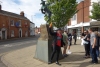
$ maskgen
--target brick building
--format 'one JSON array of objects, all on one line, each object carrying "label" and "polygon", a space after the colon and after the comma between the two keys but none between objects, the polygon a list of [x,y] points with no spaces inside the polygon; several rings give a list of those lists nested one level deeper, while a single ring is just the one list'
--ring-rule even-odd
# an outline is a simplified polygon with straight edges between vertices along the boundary
[{"label": "brick building", "polygon": [[81,33],[85,30],[87,30],[90,26],[90,22],[94,20],[92,19],[89,18],[89,17],[91,14],[92,5],[91,7],[93,1],[94,3],[94,0],[85,0],[83,1],[82,1],[78,4],[77,9],[79,10],[78,13],[75,14],[70,20],[67,26],[69,32],[72,33],[74,31],[78,32],[77,33],[78,39],[80,39]]},{"label": "brick building", "polygon": [[30,35],[30,30],[29,32],[30,28],[30,20],[28,19],[24,16],[24,12],[22,11],[19,15],[17,14],[2,10],[2,6],[0,4],[0,39],[9,39],[14,38],[27,37]]},{"label": "brick building", "polygon": [[41,31],[40,27],[37,27],[36,25],[35,30],[35,35],[39,34]]}]

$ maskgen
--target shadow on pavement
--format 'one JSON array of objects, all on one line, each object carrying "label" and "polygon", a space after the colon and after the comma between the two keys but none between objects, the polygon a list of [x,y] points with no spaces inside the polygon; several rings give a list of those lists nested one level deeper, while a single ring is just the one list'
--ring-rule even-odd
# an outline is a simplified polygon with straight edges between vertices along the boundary
[{"label": "shadow on pavement", "polygon": [[[72,54],[67,57],[61,60],[60,61],[62,65],[67,64],[68,66],[72,65],[72,67],[85,67],[90,66],[91,67],[92,66],[93,67],[94,64],[91,63],[90,62],[91,58],[87,58],[87,59],[82,57],[85,55],[73,54]],[[96,65],[100,64],[100,59],[98,64],[95,64]]]},{"label": "shadow on pavement", "polygon": [[59,61],[62,62],[71,62],[78,61],[82,61],[86,59],[82,57],[85,55],[74,54],[70,54],[72,55],[67,55],[69,56]]}]

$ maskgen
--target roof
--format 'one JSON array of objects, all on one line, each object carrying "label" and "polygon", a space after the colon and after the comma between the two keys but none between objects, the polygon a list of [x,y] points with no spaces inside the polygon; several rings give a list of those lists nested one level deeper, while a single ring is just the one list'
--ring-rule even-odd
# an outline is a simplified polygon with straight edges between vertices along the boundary
[{"label": "roof", "polygon": [[15,17],[27,20],[31,21],[27,18],[22,16],[21,16],[18,14],[17,14],[10,12],[2,10],[0,10],[0,14],[7,15],[8,16]]},{"label": "roof", "polygon": [[31,22],[29,23],[36,24],[32,22]]}]

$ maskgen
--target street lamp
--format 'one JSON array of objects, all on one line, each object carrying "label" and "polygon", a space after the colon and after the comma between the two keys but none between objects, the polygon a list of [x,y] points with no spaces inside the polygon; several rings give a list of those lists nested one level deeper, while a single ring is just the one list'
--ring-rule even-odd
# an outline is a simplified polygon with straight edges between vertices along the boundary
[{"label": "street lamp", "polygon": [[31,15],[31,19],[33,23],[33,16],[37,16],[35,15]]}]

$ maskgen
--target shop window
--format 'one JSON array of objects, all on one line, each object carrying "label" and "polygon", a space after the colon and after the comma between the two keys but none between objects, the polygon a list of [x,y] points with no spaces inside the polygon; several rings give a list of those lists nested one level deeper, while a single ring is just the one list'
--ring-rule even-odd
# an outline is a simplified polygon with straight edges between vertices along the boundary
[{"label": "shop window", "polygon": [[14,20],[10,20],[10,25],[13,26],[14,26]]},{"label": "shop window", "polygon": [[14,30],[11,30],[11,37],[14,37]]}]

